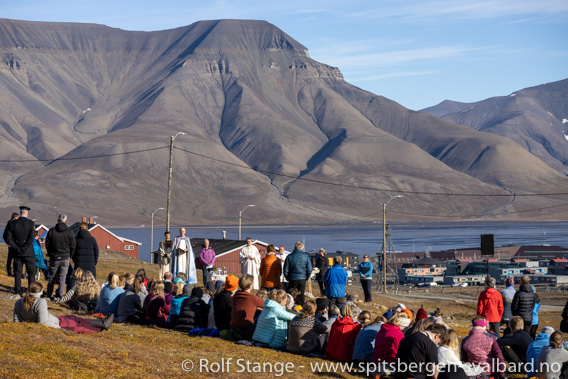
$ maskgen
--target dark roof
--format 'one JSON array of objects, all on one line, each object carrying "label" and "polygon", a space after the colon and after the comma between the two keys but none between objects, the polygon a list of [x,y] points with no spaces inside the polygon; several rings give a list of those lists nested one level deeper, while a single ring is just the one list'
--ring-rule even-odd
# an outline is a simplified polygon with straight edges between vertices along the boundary
[{"label": "dark roof", "polygon": [[[246,245],[246,240],[240,240],[218,239],[214,239],[208,238],[211,247],[215,251],[216,255],[222,254],[226,252],[234,250],[245,245]],[[205,238],[189,238],[194,252],[199,252],[203,245]]]}]

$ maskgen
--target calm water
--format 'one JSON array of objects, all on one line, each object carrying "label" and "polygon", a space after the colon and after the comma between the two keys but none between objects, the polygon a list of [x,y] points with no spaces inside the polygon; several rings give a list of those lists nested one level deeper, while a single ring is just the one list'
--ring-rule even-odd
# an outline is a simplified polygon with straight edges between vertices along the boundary
[{"label": "calm water", "polygon": [[[568,222],[550,222],[542,223],[520,222],[469,222],[465,223],[399,223],[391,225],[393,247],[395,251],[414,252],[422,252],[428,249],[439,250],[458,248],[480,247],[480,234],[494,234],[495,246],[510,244],[519,245],[540,245],[544,244],[564,246],[568,246]],[[367,253],[374,255],[382,249],[382,224],[337,226],[290,227],[242,226],[242,239],[249,237],[279,246],[284,245],[286,249],[292,251],[295,241],[305,241],[306,251],[324,247],[329,251],[343,250],[359,254]],[[118,235],[141,242],[140,260],[150,261],[150,228],[112,228],[111,230]],[[222,230],[227,232],[226,239],[238,239],[238,230],[236,226],[224,227],[186,227],[190,237],[211,238],[222,239]],[[165,230],[163,226],[154,227],[154,249],[162,238]],[[177,236],[176,229],[172,228],[172,234]]]},{"label": "calm water", "polygon": [[[414,252],[422,252],[428,249],[437,250],[480,247],[480,234],[494,234],[495,246],[510,244],[519,245],[539,245],[546,244],[568,247],[568,222],[544,222],[540,223],[522,222],[466,222],[462,223],[397,223],[391,225],[393,247],[395,251]],[[329,251],[343,250],[359,254],[367,253],[374,255],[382,249],[382,224],[374,224],[339,226],[288,227],[252,226],[242,225],[242,239],[249,237],[279,246],[284,245],[287,250],[292,251],[295,241],[304,241],[308,251],[324,247]],[[151,228],[109,228],[114,234],[143,243],[140,249],[140,260],[150,261],[150,250]],[[226,239],[238,239],[238,226],[226,226],[224,227],[186,227],[190,237],[213,238],[217,239],[222,238],[222,230],[227,232]],[[154,226],[154,249],[162,238],[165,230],[164,226]],[[177,235],[177,227],[172,229],[173,235]]]}]

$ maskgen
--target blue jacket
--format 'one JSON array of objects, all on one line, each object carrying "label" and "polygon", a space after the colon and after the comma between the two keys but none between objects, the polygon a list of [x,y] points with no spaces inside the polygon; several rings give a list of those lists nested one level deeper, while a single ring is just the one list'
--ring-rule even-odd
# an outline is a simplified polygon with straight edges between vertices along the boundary
[{"label": "blue jacket", "polygon": [[361,262],[358,268],[359,274],[361,279],[372,279],[373,265],[371,261],[367,261],[369,262]]},{"label": "blue jacket", "polygon": [[536,302],[533,311],[533,316],[532,325],[537,325],[539,324],[538,313],[540,306],[540,302],[537,303]]},{"label": "blue jacket", "polygon": [[287,321],[291,321],[296,315],[287,311],[285,307],[273,300],[267,299],[264,304],[263,309],[258,319],[253,337],[254,342],[255,341],[266,343],[275,348],[281,348],[286,346],[287,326]]},{"label": "blue jacket", "polygon": [[346,291],[346,287],[348,275],[346,270],[339,264],[336,264],[326,271],[324,278],[324,283],[326,290],[326,296],[331,297],[338,298],[345,297]]},{"label": "blue jacket", "polygon": [[532,371],[527,371],[527,379],[532,377],[537,376],[537,371],[536,366],[538,357],[542,348],[549,345],[550,341],[550,335],[545,333],[537,334],[535,341],[530,344],[527,350],[526,358],[527,360],[527,364],[530,364],[532,361],[532,365],[527,365],[527,369],[532,367]]},{"label": "blue jacket", "polygon": [[283,272],[285,277],[288,281],[295,280],[306,280],[310,278],[312,271],[312,265],[311,260],[308,254],[300,250],[295,249],[291,254],[287,256],[284,265],[284,270]]},{"label": "blue jacket", "polygon": [[95,309],[95,313],[100,313],[104,315],[110,315],[111,313],[118,317],[118,308],[120,300],[120,295],[124,293],[124,289],[120,287],[117,287],[111,290],[109,285],[106,285],[101,291],[96,308]]},{"label": "blue jacket", "polygon": [[46,263],[45,265],[45,260],[41,246],[38,241],[34,239],[33,244],[36,266],[38,269],[43,270],[47,268]]},{"label": "blue jacket", "polygon": [[374,347],[377,334],[380,330],[382,326],[382,323],[376,323],[368,326],[362,329],[357,336],[355,341],[353,353],[352,360],[359,360],[369,362],[373,360]]},{"label": "blue jacket", "polygon": [[181,305],[185,299],[189,298],[189,296],[176,296],[171,299],[171,306],[167,321],[170,322],[172,314],[173,315],[179,315],[181,307]]}]

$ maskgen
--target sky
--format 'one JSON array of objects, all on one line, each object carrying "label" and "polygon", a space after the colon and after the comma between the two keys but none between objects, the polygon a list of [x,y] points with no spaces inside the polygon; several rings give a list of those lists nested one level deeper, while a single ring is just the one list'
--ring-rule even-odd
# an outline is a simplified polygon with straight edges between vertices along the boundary
[{"label": "sky", "polygon": [[393,100],[410,109],[418,110],[435,105],[446,99],[463,102],[473,102],[496,96],[506,96],[521,89],[568,78],[568,0],[451,0],[324,0],[290,0],[283,2],[248,0],[215,1],[173,0],[150,1],[144,0],[97,0],[93,1],[73,0],[0,0],[0,18],[36,21],[94,23],[127,30],[155,31],[189,25],[200,20],[223,19],[256,19],[270,22],[307,47],[311,58],[340,69],[346,81],[358,87]]}]

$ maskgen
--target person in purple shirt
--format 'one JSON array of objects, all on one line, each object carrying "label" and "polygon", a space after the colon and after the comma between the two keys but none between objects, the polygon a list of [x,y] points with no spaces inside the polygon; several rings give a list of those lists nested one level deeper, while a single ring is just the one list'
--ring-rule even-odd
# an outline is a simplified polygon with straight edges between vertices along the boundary
[{"label": "person in purple shirt", "polygon": [[208,276],[209,272],[213,271],[213,266],[216,258],[214,250],[209,245],[209,240],[205,239],[200,253],[199,258],[201,262],[203,275],[203,285],[206,286],[208,282]]}]

